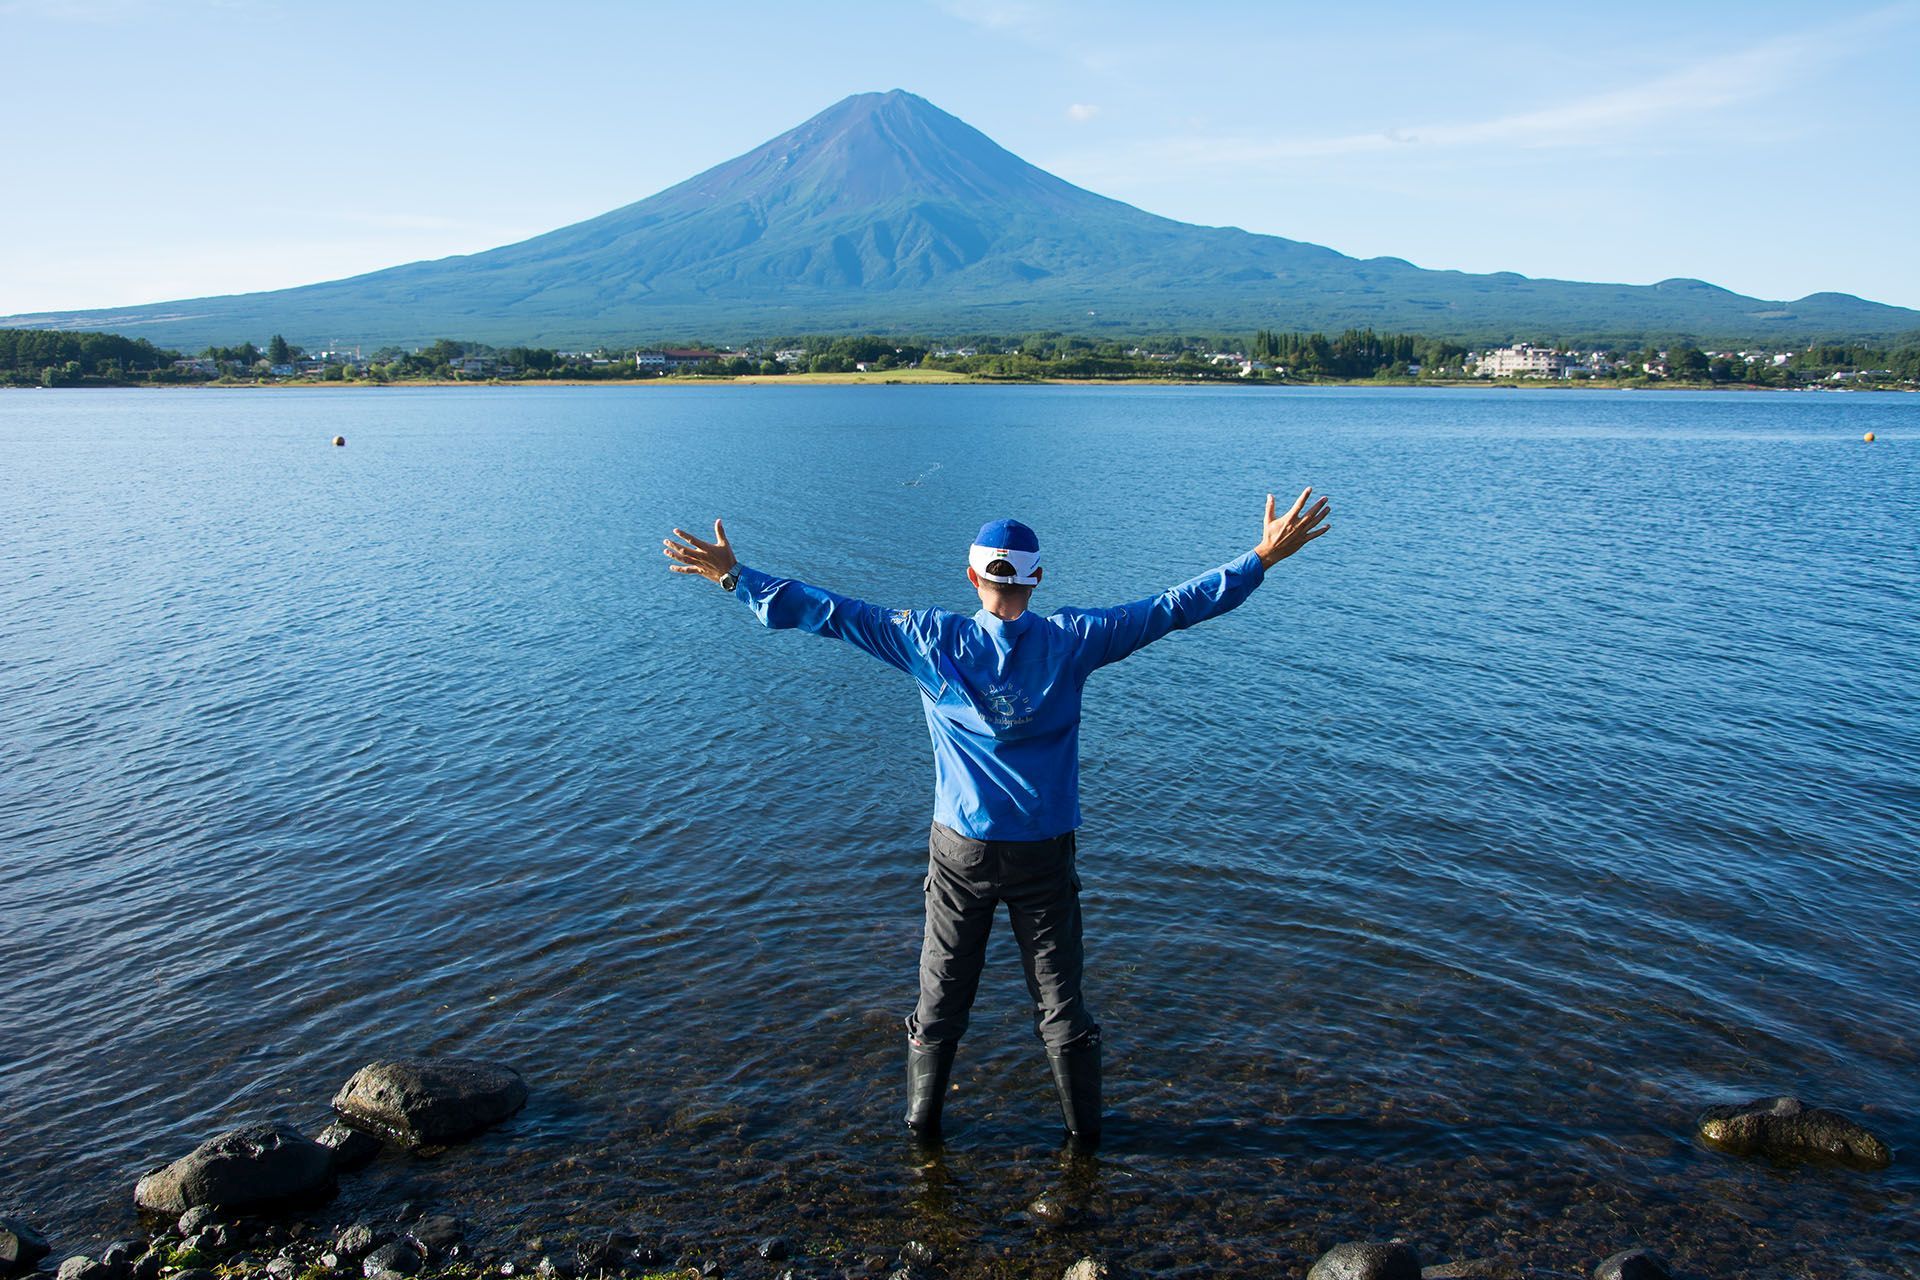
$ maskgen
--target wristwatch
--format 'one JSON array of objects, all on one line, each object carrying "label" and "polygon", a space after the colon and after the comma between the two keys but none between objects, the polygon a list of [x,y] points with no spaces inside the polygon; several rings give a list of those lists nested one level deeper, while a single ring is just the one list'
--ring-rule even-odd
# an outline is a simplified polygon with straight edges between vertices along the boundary
[{"label": "wristwatch", "polygon": [[724,591],[733,592],[737,585],[740,577],[740,564],[736,561],[735,565],[724,574],[719,582]]}]

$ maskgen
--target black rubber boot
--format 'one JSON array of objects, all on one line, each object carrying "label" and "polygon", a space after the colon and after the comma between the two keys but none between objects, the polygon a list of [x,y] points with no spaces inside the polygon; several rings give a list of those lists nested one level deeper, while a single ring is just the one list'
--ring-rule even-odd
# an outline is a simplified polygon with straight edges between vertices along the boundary
[{"label": "black rubber boot", "polygon": [[1095,1150],[1100,1142],[1102,1101],[1100,1036],[1096,1029],[1061,1049],[1048,1048],[1048,1056],[1058,1093],[1070,1151],[1085,1153]]},{"label": "black rubber boot", "polygon": [[957,1048],[957,1043],[929,1043],[908,1035],[907,1080],[908,1106],[906,1116],[907,1127],[916,1140],[925,1143],[937,1143],[941,1134],[942,1105],[948,1089],[952,1066]]}]

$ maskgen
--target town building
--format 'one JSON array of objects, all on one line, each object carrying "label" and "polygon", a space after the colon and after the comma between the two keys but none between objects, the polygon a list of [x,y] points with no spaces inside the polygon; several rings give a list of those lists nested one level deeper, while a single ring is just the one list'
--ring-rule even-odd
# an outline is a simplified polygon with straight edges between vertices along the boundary
[{"label": "town building", "polygon": [[1495,377],[1563,378],[1568,375],[1569,361],[1565,354],[1524,343],[1490,351],[1482,356],[1476,370],[1477,377]]}]

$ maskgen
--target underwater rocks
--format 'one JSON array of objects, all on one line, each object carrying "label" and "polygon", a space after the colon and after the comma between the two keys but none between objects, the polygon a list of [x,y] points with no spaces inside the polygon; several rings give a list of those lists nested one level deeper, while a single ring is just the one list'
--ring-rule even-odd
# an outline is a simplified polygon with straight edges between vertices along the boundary
[{"label": "underwater rocks", "polygon": [[1711,1107],[1699,1117],[1697,1132],[1702,1141],[1716,1150],[1741,1157],[1760,1157],[1778,1161],[1827,1160],[1867,1171],[1887,1168],[1892,1160],[1891,1150],[1880,1137],[1837,1111],[1807,1106],[1793,1097],[1762,1098],[1746,1104]]},{"label": "underwater rocks", "polygon": [[527,1088],[518,1071],[472,1060],[449,1058],[412,1058],[376,1061],[356,1072],[332,1099],[333,1109],[352,1126],[377,1133],[412,1147],[453,1142],[475,1134],[514,1115],[527,1100]]},{"label": "underwater rocks", "polygon": [[142,1209],[174,1216],[200,1205],[217,1204],[230,1209],[312,1197],[332,1189],[334,1152],[279,1122],[249,1124],[210,1139],[183,1157],[138,1179],[134,1199]]},{"label": "underwater rocks", "polygon": [[48,1242],[40,1234],[22,1222],[10,1219],[0,1219],[0,1277],[31,1271],[49,1252]]},{"label": "underwater rocks", "polygon": [[1342,1243],[1325,1252],[1309,1271],[1307,1280],[1421,1280],[1421,1266],[1417,1252],[1407,1244],[1394,1243]]},{"label": "underwater rocks", "polygon": [[1652,1250],[1636,1247],[1612,1255],[1602,1261],[1593,1271],[1593,1280],[1673,1280],[1663,1258]]}]

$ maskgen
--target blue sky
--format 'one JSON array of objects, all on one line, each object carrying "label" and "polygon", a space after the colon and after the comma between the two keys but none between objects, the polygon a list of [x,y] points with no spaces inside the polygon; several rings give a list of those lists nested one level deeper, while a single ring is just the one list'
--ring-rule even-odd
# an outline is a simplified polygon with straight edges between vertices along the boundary
[{"label": "blue sky", "polygon": [[1684,274],[1771,299],[1830,289],[1920,308],[1920,170],[1911,157],[1920,111],[1920,0],[1875,4],[1418,5],[933,3],[729,5],[290,4],[274,0],[0,0],[0,104],[11,152],[0,211],[0,313],[116,305],[305,283],[509,242],[632,202],[759,143],[852,92],[900,87],[920,94],[1065,179],[1167,216],[1310,240],[1359,256],[1394,255],[1430,267],[1644,283]]}]

